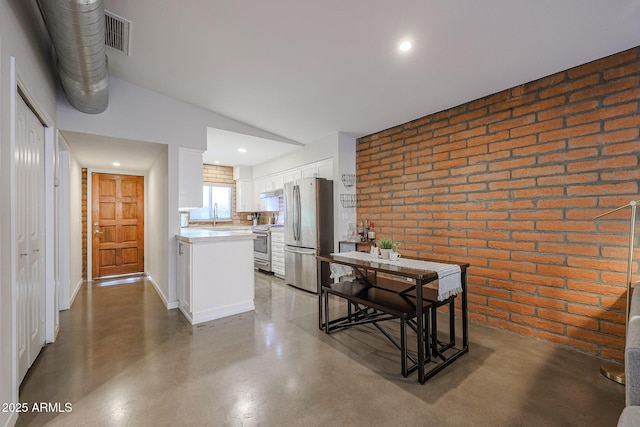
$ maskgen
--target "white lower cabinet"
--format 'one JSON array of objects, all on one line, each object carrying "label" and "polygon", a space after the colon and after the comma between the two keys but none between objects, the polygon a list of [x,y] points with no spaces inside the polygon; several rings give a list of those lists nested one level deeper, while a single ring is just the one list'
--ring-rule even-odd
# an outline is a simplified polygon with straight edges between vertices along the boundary
[{"label": "white lower cabinet", "polygon": [[271,229],[271,243],[272,265],[272,270],[274,274],[279,277],[284,279],[285,275],[284,250],[284,227],[275,227]]},{"label": "white lower cabinet", "polygon": [[223,236],[213,240],[195,237],[188,241],[178,239],[177,284],[177,295],[180,310],[192,325],[248,311],[254,310],[254,280],[253,237],[249,233],[235,236],[231,233],[216,232]]}]

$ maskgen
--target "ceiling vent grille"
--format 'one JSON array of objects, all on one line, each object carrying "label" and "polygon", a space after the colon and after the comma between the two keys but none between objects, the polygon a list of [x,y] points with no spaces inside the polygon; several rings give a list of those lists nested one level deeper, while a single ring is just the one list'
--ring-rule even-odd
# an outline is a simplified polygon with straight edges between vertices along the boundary
[{"label": "ceiling vent grille", "polygon": [[106,46],[125,54],[125,55],[129,55],[129,38],[131,22],[110,12],[105,10],[105,23],[106,27],[105,38],[105,42]]}]

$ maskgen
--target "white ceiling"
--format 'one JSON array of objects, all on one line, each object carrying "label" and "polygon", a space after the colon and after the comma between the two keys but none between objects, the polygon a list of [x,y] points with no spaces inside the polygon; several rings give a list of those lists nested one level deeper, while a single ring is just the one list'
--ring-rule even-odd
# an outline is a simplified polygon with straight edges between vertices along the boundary
[{"label": "white ceiling", "polygon": [[[192,0],[188,2],[165,0],[105,0],[106,9],[132,21],[130,57],[109,50],[109,69],[112,76],[232,118],[302,144],[309,144],[338,131],[362,136],[575,66],[640,45],[640,0],[429,0],[335,0],[313,1],[287,0],[253,1]],[[213,157],[230,165],[243,162],[234,149],[248,142],[235,138],[211,147]],[[252,139],[256,146],[265,148],[258,155],[259,159],[291,149],[288,144]],[[409,53],[400,53],[396,47],[403,38],[412,39],[414,47]]]},{"label": "white ceiling", "polygon": [[[167,154],[167,145],[153,143],[114,138],[68,131],[62,131],[62,135],[71,148],[74,156],[82,167],[107,170],[121,170],[127,172],[147,172],[163,153]],[[118,162],[120,166],[115,166],[112,162]]]}]

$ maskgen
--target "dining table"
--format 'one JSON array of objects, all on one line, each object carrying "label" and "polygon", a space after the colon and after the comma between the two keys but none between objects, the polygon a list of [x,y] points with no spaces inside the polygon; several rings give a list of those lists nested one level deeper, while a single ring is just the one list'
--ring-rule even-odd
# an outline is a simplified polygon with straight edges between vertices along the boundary
[{"label": "dining table", "polygon": [[[352,277],[365,288],[380,292],[391,292],[401,297],[403,301],[413,301],[411,315],[417,338],[417,359],[415,365],[418,375],[418,381],[422,384],[469,351],[468,320],[467,276],[468,263],[442,261],[435,259],[403,256],[398,260],[381,259],[369,253],[353,251],[316,255],[317,264],[318,319],[320,329],[330,334],[330,326],[328,299],[330,293],[364,305],[368,304],[363,292],[353,296],[343,293],[332,292],[331,286],[346,275]],[[455,348],[453,354],[445,358],[429,370],[425,370],[425,364],[433,362],[428,350],[438,344],[431,341],[437,335],[429,330],[428,317],[424,316],[426,310],[436,310],[440,302],[451,301],[459,295],[461,301],[459,310],[462,326],[462,345]],[[453,301],[450,306],[451,326],[451,333],[454,334],[454,326]],[[385,311],[384,304],[374,302],[370,305],[377,310]],[[400,285],[390,288],[386,285],[391,282],[387,278],[393,278],[393,282]],[[346,326],[359,324],[346,322]],[[395,313],[390,308],[387,313]]]}]

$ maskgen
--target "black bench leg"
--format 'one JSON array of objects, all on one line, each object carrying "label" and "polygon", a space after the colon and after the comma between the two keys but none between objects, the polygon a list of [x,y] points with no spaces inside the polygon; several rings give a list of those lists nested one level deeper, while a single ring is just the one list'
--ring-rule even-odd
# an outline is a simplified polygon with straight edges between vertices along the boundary
[{"label": "black bench leg", "polygon": [[330,333],[329,326],[330,319],[329,312],[329,294],[328,292],[324,292],[324,301],[325,321],[325,333],[328,334]]},{"label": "black bench leg", "polygon": [[429,317],[430,319],[430,312],[434,310],[434,306],[427,308],[423,313],[424,340],[423,344],[425,348],[425,363],[431,362],[431,335],[430,331],[431,327]]},{"label": "black bench leg", "polygon": [[451,346],[455,346],[455,300],[453,297],[449,305],[450,330],[450,344]]},{"label": "black bench leg", "polygon": [[403,377],[408,377],[407,362],[407,343],[406,324],[406,320],[401,318],[400,321],[401,346],[401,369]]}]

